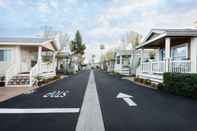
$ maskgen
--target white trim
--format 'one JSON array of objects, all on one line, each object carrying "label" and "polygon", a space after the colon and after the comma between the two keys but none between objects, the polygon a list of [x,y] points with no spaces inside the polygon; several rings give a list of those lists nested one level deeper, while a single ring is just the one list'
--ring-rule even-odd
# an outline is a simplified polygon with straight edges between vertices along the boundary
[{"label": "white trim", "polygon": [[13,46],[17,45],[21,45],[34,46],[38,46],[43,44],[41,43],[25,43],[11,42],[0,42],[0,45],[15,45]]},{"label": "white trim", "polygon": [[150,37],[153,33],[158,34],[163,34],[161,33],[165,32],[165,30],[157,29],[152,29],[146,36],[143,41],[144,41],[144,42],[148,40],[149,37],[150,39]]},{"label": "white trim", "polygon": [[167,34],[168,33],[164,33],[150,40],[143,43],[137,47],[135,48],[137,49],[142,48],[147,45],[150,44],[150,43],[162,38],[166,36]]},{"label": "white trim", "polygon": [[77,113],[81,110],[78,108],[36,108],[26,109],[10,108],[0,108],[0,114],[33,114],[37,113],[35,114],[44,113]]},{"label": "white trim", "polygon": [[38,43],[31,43],[33,42],[27,43],[29,42],[24,43],[18,42],[0,42],[0,46],[10,45],[14,46],[18,45],[29,46],[44,46],[45,44],[53,42],[53,44],[55,48],[56,51],[58,48],[55,41],[53,40],[46,40],[46,41]]}]

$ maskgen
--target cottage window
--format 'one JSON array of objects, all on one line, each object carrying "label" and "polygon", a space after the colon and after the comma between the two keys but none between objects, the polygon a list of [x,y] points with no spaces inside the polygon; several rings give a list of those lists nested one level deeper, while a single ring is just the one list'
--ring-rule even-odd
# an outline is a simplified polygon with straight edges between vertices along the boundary
[{"label": "cottage window", "polygon": [[[182,45],[173,46],[171,49],[171,56],[172,60],[187,60],[188,58],[188,44],[180,44]],[[165,49],[160,49],[160,60],[165,60]]]},{"label": "cottage window", "polygon": [[5,62],[11,61],[11,50],[9,49],[0,49],[0,61]]},{"label": "cottage window", "polygon": [[172,53],[171,51],[172,54],[171,55],[173,60],[186,60],[188,57],[188,48],[187,44],[181,44],[183,45],[179,45],[172,48]]}]

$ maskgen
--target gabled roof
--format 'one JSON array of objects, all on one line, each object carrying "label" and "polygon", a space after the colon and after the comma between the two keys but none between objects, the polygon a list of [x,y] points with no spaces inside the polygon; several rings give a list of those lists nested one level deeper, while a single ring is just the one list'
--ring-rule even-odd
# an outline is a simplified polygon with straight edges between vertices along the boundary
[{"label": "gabled roof", "polygon": [[37,38],[7,38],[9,37],[5,38],[6,37],[2,38],[1,36],[0,41],[0,42],[4,42],[19,43],[42,43],[49,40],[51,39]]},{"label": "gabled roof", "polygon": [[[184,37],[182,36],[189,37],[197,37],[197,29],[152,29],[145,38],[143,42],[137,47],[137,49],[142,48],[142,47],[151,43],[157,40],[161,39],[165,37],[182,37],[180,36]],[[152,38],[153,34],[158,34],[156,35],[153,37]]]},{"label": "gabled roof", "polygon": [[158,35],[162,34],[163,32],[164,34],[164,29],[152,29],[148,34],[143,41],[146,41],[151,39],[152,37],[151,36],[155,34]]}]

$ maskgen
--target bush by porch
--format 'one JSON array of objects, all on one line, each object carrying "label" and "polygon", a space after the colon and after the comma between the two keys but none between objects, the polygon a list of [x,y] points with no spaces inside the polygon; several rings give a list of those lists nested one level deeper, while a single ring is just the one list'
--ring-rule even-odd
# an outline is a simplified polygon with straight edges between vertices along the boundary
[{"label": "bush by porch", "polygon": [[164,73],[164,80],[163,84],[160,84],[159,89],[164,91],[172,93],[178,95],[184,96],[188,96],[193,98],[197,98],[197,74],[195,73],[196,74],[192,73],[194,74],[188,73],[171,73],[167,72],[169,73]]}]

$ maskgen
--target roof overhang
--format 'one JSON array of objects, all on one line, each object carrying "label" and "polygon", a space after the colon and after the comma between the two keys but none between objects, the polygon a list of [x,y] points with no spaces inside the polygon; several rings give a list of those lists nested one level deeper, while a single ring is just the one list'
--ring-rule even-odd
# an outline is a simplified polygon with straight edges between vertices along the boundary
[{"label": "roof overhang", "polygon": [[42,45],[39,45],[49,50],[53,51],[57,51],[57,47],[54,41],[52,40],[47,41],[40,44]]},{"label": "roof overhang", "polygon": [[53,51],[57,51],[58,49],[56,44],[54,40],[45,40],[47,41],[37,43],[36,41],[36,43],[28,42],[0,42],[0,45],[7,46],[13,46],[14,44],[14,46],[18,45],[23,46],[41,46],[49,50]]},{"label": "roof overhang", "polygon": [[[150,34],[155,32],[155,30],[151,31],[146,38],[143,43],[136,47],[136,49],[138,49],[147,48],[145,49],[152,48],[150,49],[158,48],[162,42],[161,42],[164,38],[169,37],[175,38],[188,37],[188,38],[191,37],[197,37],[197,29],[163,29],[163,31],[164,32],[155,37],[149,40],[148,38],[152,35]],[[159,31],[161,31],[162,32],[161,28]]]},{"label": "roof overhang", "polygon": [[163,38],[164,38],[168,35],[165,33],[162,34],[148,41],[146,41],[135,48],[137,49],[148,48],[146,47],[150,46],[150,44],[154,44],[155,43]]}]

